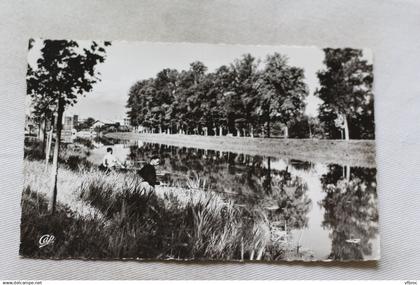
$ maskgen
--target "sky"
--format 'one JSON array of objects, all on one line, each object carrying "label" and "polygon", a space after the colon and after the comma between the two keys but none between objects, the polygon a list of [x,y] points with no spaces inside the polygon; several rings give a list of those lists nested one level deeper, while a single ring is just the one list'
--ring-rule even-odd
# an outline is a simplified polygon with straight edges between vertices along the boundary
[{"label": "sky", "polygon": [[[219,67],[231,63],[242,55],[248,53],[261,60],[261,68],[267,55],[277,52],[288,57],[290,65],[303,68],[305,75],[305,81],[309,89],[309,96],[307,96],[305,113],[316,117],[318,105],[322,101],[313,95],[319,85],[316,72],[324,67],[323,62],[324,54],[321,49],[314,47],[274,46],[231,45],[219,44],[175,43],[128,42],[121,41],[114,41],[111,46],[107,48],[107,57],[104,63],[98,65],[97,69],[101,74],[101,82],[94,85],[93,90],[84,97],[79,99],[77,104],[65,111],[67,115],[77,115],[81,118],[91,117],[101,120],[120,120],[125,117],[126,111],[125,107],[129,89],[136,81],[153,77],[164,68],[187,70],[191,61],[202,61],[208,68],[209,73]],[[41,41],[38,39],[28,55],[28,61],[32,66],[40,55]]]}]

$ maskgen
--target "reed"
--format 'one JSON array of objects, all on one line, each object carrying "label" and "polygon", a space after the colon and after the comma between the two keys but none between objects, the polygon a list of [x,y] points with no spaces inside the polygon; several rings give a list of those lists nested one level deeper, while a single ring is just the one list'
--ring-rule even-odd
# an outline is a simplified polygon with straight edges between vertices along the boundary
[{"label": "reed", "polygon": [[[161,186],[154,189],[142,187],[141,179],[133,173],[112,173],[108,175],[92,168],[80,168],[75,171],[62,164],[59,169],[58,194],[58,209],[56,215],[50,216],[47,210],[48,192],[50,180],[49,170],[43,161],[24,161],[25,180],[22,201],[21,245],[20,252],[22,256],[60,258],[68,257],[81,258],[129,258],[152,259],[206,259],[229,260],[252,259],[260,260],[275,255],[271,252],[276,250],[276,256],[281,259],[283,249],[272,244],[268,220],[259,211],[238,207],[231,201],[220,194],[200,188],[204,185],[202,181],[190,181],[191,188]],[[47,233],[56,235],[56,241],[52,247],[37,248],[37,238]]]}]

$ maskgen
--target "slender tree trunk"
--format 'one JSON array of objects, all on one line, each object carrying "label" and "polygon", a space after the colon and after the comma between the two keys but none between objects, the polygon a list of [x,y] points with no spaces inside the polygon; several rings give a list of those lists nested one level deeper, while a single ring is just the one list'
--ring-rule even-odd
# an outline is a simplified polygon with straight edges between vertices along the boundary
[{"label": "slender tree trunk", "polygon": [[45,167],[45,172],[48,168],[49,161],[50,155],[50,153],[52,141],[53,132],[53,128],[52,127],[48,133],[47,140],[47,147],[45,157],[46,166]]},{"label": "slender tree trunk", "polygon": [[347,116],[345,115],[343,115],[344,120],[343,125],[344,123],[344,140],[348,141],[350,139],[349,136],[349,130]]},{"label": "slender tree trunk", "polygon": [[263,251],[264,251],[264,247],[262,246],[261,246],[257,253],[257,257],[256,260],[258,260],[258,261],[262,259]]},{"label": "slender tree trunk", "polygon": [[351,180],[350,179],[351,171],[350,172],[350,167],[351,166],[348,165],[344,166],[344,172],[345,172],[344,176],[347,181]]},{"label": "slender tree trunk", "polygon": [[42,122],[39,122],[38,125],[38,131],[37,136],[39,140],[41,140],[43,135],[42,134]]},{"label": "slender tree trunk", "polygon": [[241,239],[241,260],[244,260],[244,247],[243,236]]},{"label": "slender tree trunk", "polygon": [[271,102],[271,98],[268,103],[267,112],[267,136],[269,139],[271,135],[270,124],[270,114]]},{"label": "slender tree trunk", "polygon": [[284,128],[284,138],[286,138],[287,139],[289,135],[288,132],[288,128],[286,125]]},{"label": "slender tree trunk", "polygon": [[44,118],[43,123],[43,130],[42,137],[43,135],[42,148],[42,156],[46,155],[45,154],[46,147],[47,141],[47,129],[46,131],[47,124],[47,120],[48,119]]},{"label": "slender tree trunk", "polygon": [[56,124],[56,139],[55,143],[53,156],[52,175],[53,184],[52,185],[52,192],[51,199],[49,205],[49,209],[52,216],[55,212],[56,209],[57,191],[58,165],[59,150],[61,141],[62,120],[64,111],[64,102],[65,101],[60,98],[58,101],[57,115]]},{"label": "slender tree trunk", "polygon": [[267,159],[267,166],[266,183],[266,190],[265,188],[266,193],[270,194],[272,193],[272,189],[271,180],[272,182],[271,175],[271,159],[269,156]]},{"label": "slender tree trunk", "polygon": [[267,110],[266,118],[267,122],[267,133],[266,137],[270,138],[271,134],[270,125],[270,105],[269,103]]}]

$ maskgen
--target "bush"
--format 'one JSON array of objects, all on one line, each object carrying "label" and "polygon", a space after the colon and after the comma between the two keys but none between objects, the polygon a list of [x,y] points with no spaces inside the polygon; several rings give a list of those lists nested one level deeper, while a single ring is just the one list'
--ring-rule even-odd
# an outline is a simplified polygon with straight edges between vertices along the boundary
[{"label": "bush", "polygon": [[67,160],[60,160],[60,162],[65,163],[67,167],[71,170],[89,169],[93,167],[93,165],[86,157],[82,157],[77,155],[72,155],[68,156]]},{"label": "bush", "polygon": [[24,145],[24,158],[28,160],[41,160],[45,159],[45,154],[43,148],[43,144],[40,140],[32,138],[25,138]]},{"label": "bush", "polygon": [[80,137],[76,137],[73,142],[76,144],[79,144],[84,146],[88,148],[89,149],[93,149],[94,147],[93,142],[92,144],[92,139]]},{"label": "bush", "polygon": [[[78,141],[78,143],[74,145],[62,144],[60,146],[59,157],[58,162],[64,164],[71,170],[91,169],[93,165],[87,158],[90,154],[90,148],[89,143],[85,142]],[[42,141],[35,139],[25,139],[24,152],[24,158],[30,161],[41,160],[45,160],[45,153],[43,149],[43,145]],[[52,157],[54,146],[54,142],[51,146],[50,159],[52,159]],[[89,141],[91,145],[93,144]]]}]

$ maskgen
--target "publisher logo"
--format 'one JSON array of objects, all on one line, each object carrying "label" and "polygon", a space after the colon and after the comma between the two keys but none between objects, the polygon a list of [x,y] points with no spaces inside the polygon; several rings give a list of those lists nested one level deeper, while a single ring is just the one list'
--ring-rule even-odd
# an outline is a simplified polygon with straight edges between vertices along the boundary
[{"label": "publisher logo", "polygon": [[50,244],[54,243],[55,238],[54,235],[46,234],[42,236],[41,236],[39,240],[39,248],[41,248]]}]

